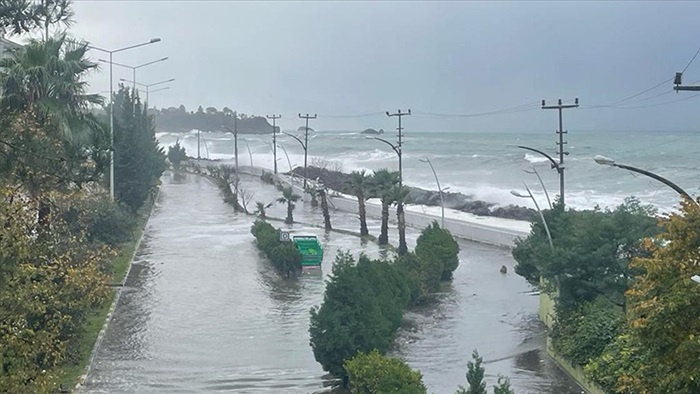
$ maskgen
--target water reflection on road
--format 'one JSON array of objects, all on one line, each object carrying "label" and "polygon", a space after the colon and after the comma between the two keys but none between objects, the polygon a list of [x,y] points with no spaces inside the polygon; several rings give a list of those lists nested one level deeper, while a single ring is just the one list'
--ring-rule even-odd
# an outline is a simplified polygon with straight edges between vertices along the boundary
[{"label": "water reflection on road", "polygon": [[[190,175],[177,180],[166,174],[160,196],[113,319],[98,353],[84,391],[98,393],[151,392],[183,393],[222,391],[248,393],[306,393],[322,391],[329,381],[314,358],[308,342],[309,309],[322,301],[325,277],[331,272],[333,257],[340,248],[350,250],[356,255],[363,252],[374,258],[388,254],[371,242],[363,242],[354,236],[337,233],[324,234],[322,229],[295,224],[295,228],[317,234],[327,248],[322,273],[291,280],[282,279],[260,255],[249,232],[252,218],[235,212],[223,202],[217,189],[206,179]],[[536,298],[522,294],[528,289],[524,282],[512,273],[503,276],[497,271],[501,264],[513,265],[507,251],[471,243],[462,243],[462,263],[451,286],[441,296],[441,302],[410,313],[408,318],[415,323],[414,331],[401,333],[395,352],[421,371],[431,392],[450,393],[464,380],[465,366],[472,349],[477,346],[487,361],[487,374],[503,373],[510,376],[519,393],[574,393],[570,381],[548,362],[541,362],[538,350],[542,348],[541,327],[535,322]],[[256,193],[252,201],[273,201],[278,195],[275,189],[254,179],[245,179],[243,186]],[[320,212],[300,202],[294,218],[305,223],[319,223]],[[333,223],[336,228],[358,230],[355,215],[333,212]],[[279,204],[268,211],[270,216],[283,217],[286,209]],[[370,232],[379,233],[379,221],[370,220]],[[414,244],[418,232],[409,229],[409,243]]]}]

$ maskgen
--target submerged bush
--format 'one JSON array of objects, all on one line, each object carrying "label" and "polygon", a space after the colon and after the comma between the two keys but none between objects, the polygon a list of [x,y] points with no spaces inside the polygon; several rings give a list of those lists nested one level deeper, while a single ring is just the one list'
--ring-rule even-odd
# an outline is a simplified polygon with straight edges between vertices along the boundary
[{"label": "submerged bush", "polygon": [[301,269],[302,256],[293,242],[283,242],[279,240],[279,231],[275,229],[272,225],[262,220],[256,220],[251,228],[251,232],[256,239],[258,247],[279,271],[289,276],[290,273]]},{"label": "submerged bush", "polygon": [[436,221],[423,230],[417,241],[415,252],[419,259],[424,262],[424,280],[429,289],[434,291],[438,289],[440,280],[448,280],[452,278],[452,274],[459,264],[459,246],[449,231],[440,227]]}]

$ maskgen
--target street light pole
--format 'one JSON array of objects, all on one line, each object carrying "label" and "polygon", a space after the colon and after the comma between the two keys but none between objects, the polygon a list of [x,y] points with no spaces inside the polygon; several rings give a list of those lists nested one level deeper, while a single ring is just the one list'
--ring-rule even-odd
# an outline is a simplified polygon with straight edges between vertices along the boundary
[{"label": "street light pole", "polygon": [[[550,161],[552,169],[556,169],[560,176],[560,193],[564,193],[563,179],[563,175],[564,167],[559,164],[556,160],[546,153],[540,150],[526,146],[520,145],[516,147],[523,149],[531,151],[539,154],[545,157]],[[564,199],[563,194],[560,194],[560,201],[563,207],[563,201]],[[544,185],[543,183],[538,173],[537,175],[544,189]],[[536,171],[533,164],[533,169],[536,173]],[[547,192],[548,201],[549,201],[549,197]],[[550,210],[551,208],[551,201],[550,203]]]},{"label": "street light pole", "polygon": [[300,119],[301,118],[305,119],[305,137],[303,146],[304,148],[304,175],[303,186],[306,190],[308,176],[307,171],[307,161],[308,135],[309,129],[308,125],[309,123],[309,119],[316,119],[317,115],[310,116],[308,113],[303,117],[300,112],[298,115]]},{"label": "street light pole", "polygon": [[634,172],[639,173],[654,179],[668,186],[685,198],[699,206],[697,201],[692,198],[692,196],[679,186],[667,179],[651,172],[638,168],[627,165],[616,163],[614,160],[601,155],[597,155],[593,158],[595,162],[600,165],[606,165],[616,167]]},{"label": "street light pole", "polygon": [[252,169],[254,165],[253,164],[253,160],[252,153],[250,149],[249,144],[244,139],[244,143],[246,144],[247,149],[249,153],[250,165],[251,169]]},{"label": "street light pole", "polygon": [[276,147],[277,147],[276,140],[277,129],[276,126],[276,120],[281,118],[283,116],[279,115],[267,115],[266,118],[268,119],[272,119],[273,123],[272,125],[273,133],[273,145],[274,167],[274,174],[276,175],[278,172],[277,166]]},{"label": "street light pole", "polygon": [[[149,91],[150,87],[159,85],[175,81],[175,79],[173,78],[166,80],[161,81],[154,83],[148,84],[138,83],[138,82],[125,79],[121,78],[120,81],[123,82],[133,83],[134,85],[138,85],[146,88],[146,103],[148,103],[149,95]],[[155,91],[159,91],[162,89],[158,89]],[[165,89],[167,88],[163,88],[163,90]]]},{"label": "street light pole", "polygon": [[112,76],[113,76],[112,63],[112,56],[116,53],[160,42],[160,38],[152,38],[147,42],[122,48],[111,50],[90,45],[86,46],[91,49],[109,54],[109,142],[109,198],[114,202],[114,96],[114,90]]},{"label": "street light pole", "polygon": [[165,61],[169,59],[168,57],[164,57],[159,59],[141,64],[136,66],[132,66],[115,62],[108,61],[103,59],[97,59],[101,62],[108,63],[118,66],[131,69],[133,73],[132,88],[136,92],[136,70],[153,64]]},{"label": "street light pole", "polygon": [[[240,173],[239,172],[238,157],[238,145],[237,140],[238,142],[237,120],[237,114],[235,111],[233,115],[234,117],[234,128],[233,130],[225,125],[222,125],[222,128],[229,132],[233,134],[234,138],[234,148],[235,168],[236,174]],[[252,168],[252,163],[251,166]]]},{"label": "street light pole", "polygon": [[419,159],[419,161],[428,163],[434,175],[438,189],[441,202],[441,225],[444,230],[445,227],[445,207],[443,193],[443,189],[441,188],[439,180],[433,165],[431,161],[427,157],[424,159]]},{"label": "street light pole", "polygon": [[282,133],[285,134],[293,138],[297,141],[299,142],[303,149],[305,154],[305,169],[304,173],[303,186],[305,190],[306,188],[306,180],[307,176],[306,171],[306,160],[307,146],[301,139],[294,135],[286,132]]},{"label": "street light pole", "polygon": [[526,183],[523,181],[525,187],[528,194],[526,195],[514,190],[510,193],[516,197],[525,198],[530,198],[533,202],[538,212],[543,223],[550,246],[553,250],[553,243],[551,235],[550,230],[543,214],[537,202]]},{"label": "street light pole", "polygon": [[564,150],[564,145],[568,143],[564,141],[563,135],[569,132],[563,130],[563,109],[576,108],[579,106],[579,101],[577,97],[575,100],[575,104],[567,104],[569,105],[562,104],[562,100],[559,98],[557,105],[547,106],[545,100],[542,100],[542,109],[557,109],[559,117],[559,130],[556,132],[559,136],[559,141],[557,142],[559,154],[559,163],[558,168],[560,179],[560,201],[563,207],[565,204],[564,181],[564,156],[570,153]]},{"label": "street light pole", "polygon": [[552,209],[552,204],[546,187],[541,177],[536,169],[533,164],[532,169],[532,171],[527,170],[523,169],[524,172],[530,174],[535,174],[537,177],[544,192],[548,202],[549,208]]}]

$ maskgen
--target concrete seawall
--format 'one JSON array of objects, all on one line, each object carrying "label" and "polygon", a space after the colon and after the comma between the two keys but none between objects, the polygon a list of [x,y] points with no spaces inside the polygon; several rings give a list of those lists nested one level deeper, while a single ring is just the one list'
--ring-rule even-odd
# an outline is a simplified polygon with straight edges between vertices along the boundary
[{"label": "concrete seawall", "polygon": [[[505,225],[494,225],[487,223],[478,223],[445,217],[445,228],[457,237],[483,243],[504,247],[513,248],[516,239],[526,237],[529,233],[518,229],[508,227],[507,223],[512,222],[522,227],[522,222],[513,220],[501,220]],[[406,210],[405,214],[407,226],[421,229],[427,226],[435,220],[440,221],[440,216]],[[338,195],[329,195],[329,204],[335,209],[347,212],[358,213],[358,205],[356,199]],[[365,206],[368,217],[381,218],[381,205],[367,201]],[[272,172],[259,167],[239,166],[239,172],[260,177],[264,171]],[[291,184],[291,177],[280,175],[276,178],[287,184]],[[294,186],[297,191],[303,192],[299,178],[295,178]],[[395,209],[391,209],[390,222],[396,224]]]}]

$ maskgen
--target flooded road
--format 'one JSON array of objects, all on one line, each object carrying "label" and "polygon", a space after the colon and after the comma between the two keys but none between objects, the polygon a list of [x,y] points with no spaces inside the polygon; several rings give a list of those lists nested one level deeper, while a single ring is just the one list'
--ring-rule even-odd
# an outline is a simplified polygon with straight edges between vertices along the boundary
[{"label": "flooded road", "polygon": [[[236,213],[224,203],[216,187],[204,178],[189,175],[177,181],[166,174],[162,190],[112,321],[97,355],[83,392],[104,393],[160,392],[167,393],[215,392],[266,393],[309,393],[323,391],[327,381],[308,344],[309,309],[322,301],[325,277],[331,272],[333,258],[339,249],[351,250],[357,256],[361,251],[376,259],[387,252],[354,236],[337,233],[324,234],[322,229],[310,227],[304,230],[318,235],[325,247],[323,274],[305,275],[296,280],[283,280],[259,254],[249,233],[252,217]],[[407,314],[414,327],[398,335],[395,353],[423,372],[430,393],[453,393],[457,385],[465,382],[466,363],[475,346],[484,356],[489,382],[498,372],[510,376],[518,393],[578,393],[573,384],[545,356],[541,362],[537,349],[542,349],[543,333],[536,319],[536,297],[525,295],[529,288],[521,278],[512,273],[512,260],[507,251],[482,245],[462,242],[461,267],[455,273],[454,283],[441,295],[442,302]],[[252,201],[272,202],[279,195],[273,187],[251,178],[244,181],[244,187],[256,193]],[[320,212],[300,202],[295,212],[295,219],[305,223],[320,223]],[[332,212],[333,227],[358,231],[355,215]],[[269,216],[284,217],[285,208],[278,204],[268,211]],[[379,222],[374,220],[369,223],[371,233],[378,234]],[[409,246],[414,244],[418,232],[409,229]],[[503,263],[510,268],[504,277],[497,271]]]}]

